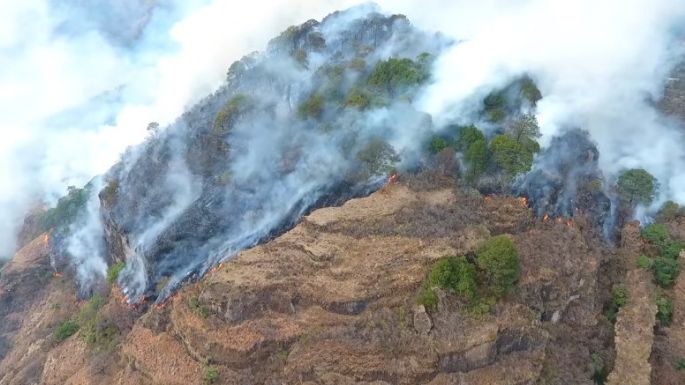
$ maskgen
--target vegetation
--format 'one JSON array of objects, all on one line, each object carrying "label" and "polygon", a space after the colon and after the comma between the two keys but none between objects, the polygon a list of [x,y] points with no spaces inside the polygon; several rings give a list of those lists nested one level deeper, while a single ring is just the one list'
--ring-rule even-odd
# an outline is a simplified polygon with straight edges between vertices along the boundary
[{"label": "vegetation", "polygon": [[248,109],[250,104],[247,96],[240,94],[234,96],[220,109],[215,118],[213,129],[214,133],[219,134],[223,134],[227,133],[239,115],[243,113]]},{"label": "vegetation", "polygon": [[609,374],[609,369],[605,363],[603,358],[597,353],[592,353],[590,357],[591,360],[592,378],[595,384],[600,385],[605,384]]},{"label": "vegetation", "polygon": [[483,103],[487,117],[491,122],[498,122],[502,121],[506,117],[507,113],[506,109],[508,102],[504,91],[490,93],[483,101]]},{"label": "vegetation", "polygon": [[468,126],[461,129],[457,141],[457,147],[464,155],[464,160],[467,166],[466,178],[470,181],[474,180],[486,170],[488,162],[488,150],[485,136],[476,126]]},{"label": "vegetation", "polygon": [[681,357],[677,359],[675,363],[675,366],[677,370],[684,370],[685,368],[685,357]]},{"label": "vegetation", "polygon": [[676,219],[681,216],[685,215],[685,210],[676,203],[672,201],[668,201],[661,207],[659,211],[655,217],[656,223],[663,223],[671,221]]},{"label": "vegetation", "polygon": [[351,90],[346,99],[345,104],[347,107],[351,107],[356,108],[360,110],[363,110],[369,107],[371,103],[371,99],[370,95],[366,92],[356,87]]},{"label": "vegetation", "polygon": [[216,383],[219,378],[220,373],[217,367],[209,365],[206,365],[204,369],[203,376],[203,385],[211,385]]},{"label": "vegetation", "polygon": [[58,326],[53,332],[53,336],[56,341],[61,342],[65,340],[69,337],[75,334],[79,329],[78,323],[73,320],[66,320],[58,325]]},{"label": "vegetation", "polygon": [[298,116],[303,119],[310,118],[319,119],[323,114],[324,110],[325,100],[324,96],[317,94],[312,94],[309,98],[302,102],[298,108]]},{"label": "vegetation", "polygon": [[470,301],[474,300],[476,293],[476,274],[475,267],[471,264],[463,257],[448,257],[442,259],[435,263],[428,276],[428,284],[432,287],[439,287],[453,292],[461,296]]},{"label": "vegetation", "polygon": [[113,284],[117,280],[120,273],[125,267],[126,266],[124,261],[120,261],[109,267],[107,275],[107,281],[111,284]]},{"label": "vegetation", "polygon": [[650,258],[644,255],[640,255],[642,256],[639,256],[637,261],[638,267],[645,269],[651,270],[653,266],[654,262],[653,259]]},{"label": "vegetation", "polygon": [[110,321],[106,319],[100,314],[100,310],[105,303],[105,299],[97,293],[84,305],[76,317],[76,321],[80,328],[84,340],[92,346],[100,348],[106,348],[110,346],[116,336],[119,332],[118,328]]},{"label": "vegetation", "polygon": [[653,269],[654,277],[657,284],[661,286],[666,288],[672,286],[679,273],[679,261],[669,258],[665,258],[660,256],[654,259]]},{"label": "vegetation", "polygon": [[197,315],[203,318],[208,318],[210,313],[209,308],[201,303],[198,296],[192,296],[189,300],[188,305],[191,310]]},{"label": "vegetation", "polygon": [[380,61],[373,70],[368,80],[369,85],[378,90],[391,94],[395,94],[411,86],[419,85],[428,80],[429,74],[424,61],[415,62],[410,59],[405,58],[401,59],[395,58],[391,58],[385,61]]},{"label": "vegetation", "polygon": [[37,218],[37,224],[40,232],[45,232],[56,227],[67,226],[74,222],[85,206],[90,193],[91,187],[89,185],[81,189],[77,188],[73,186],[69,186],[67,195],[59,199],[55,207],[48,210]]},{"label": "vegetation", "polygon": [[667,297],[663,296],[659,296],[656,300],[657,308],[657,314],[656,316],[658,321],[661,326],[666,326],[670,325],[672,319],[673,309],[673,304],[671,300]]},{"label": "vegetation", "polygon": [[503,134],[493,138],[490,148],[494,161],[507,175],[511,176],[531,170],[534,153],[528,150],[522,145],[512,138]]},{"label": "vegetation", "polygon": [[382,174],[387,174],[394,170],[394,166],[400,159],[392,147],[380,138],[374,138],[369,141],[357,154],[356,158],[362,165],[361,171],[365,177]]},{"label": "vegetation", "polygon": [[658,189],[658,181],[649,173],[643,169],[631,169],[621,173],[619,176],[617,185],[622,198],[624,199],[632,205],[643,204],[647,205],[652,203]]},{"label": "vegetation", "polygon": [[479,250],[476,255],[476,264],[484,272],[486,284],[489,286],[491,292],[497,297],[501,297],[505,296],[518,280],[520,274],[518,253],[512,239],[506,235],[501,235],[490,238]]},{"label": "vegetation", "polygon": [[534,81],[530,77],[526,76],[520,81],[521,96],[532,105],[535,105],[538,101],[542,99],[542,95],[540,91]]},{"label": "vegetation", "polygon": [[606,312],[606,317],[610,322],[615,323],[616,321],[618,312],[620,308],[627,304],[628,300],[627,292],[624,286],[620,285],[616,285],[612,288],[611,297],[611,302]]},{"label": "vegetation", "polygon": [[434,136],[431,140],[429,144],[429,150],[432,154],[436,154],[451,146],[449,146],[448,140],[443,137],[439,136]]},{"label": "vegetation", "polygon": [[679,255],[685,246],[681,241],[673,239],[667,228],[662,224],[651,224],[646,226],[642,231],[642,237],[657,249],[658,254],[653,260],[643,256],[638,259],[638,266],[652,269],[655,282],[662,287],[670,287],[675,281],[680,271]]}]

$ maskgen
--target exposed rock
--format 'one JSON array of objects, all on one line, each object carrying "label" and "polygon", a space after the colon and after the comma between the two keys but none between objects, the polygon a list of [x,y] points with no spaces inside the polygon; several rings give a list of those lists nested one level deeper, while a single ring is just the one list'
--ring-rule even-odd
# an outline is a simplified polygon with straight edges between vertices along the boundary
[{"label": "exposed rock", "polygon": [[425,335],[429,334],[433,326],[430,317],[427,313],[425,307],[422,305],[414,307],[413,325],[416,331],[421,334]]}]

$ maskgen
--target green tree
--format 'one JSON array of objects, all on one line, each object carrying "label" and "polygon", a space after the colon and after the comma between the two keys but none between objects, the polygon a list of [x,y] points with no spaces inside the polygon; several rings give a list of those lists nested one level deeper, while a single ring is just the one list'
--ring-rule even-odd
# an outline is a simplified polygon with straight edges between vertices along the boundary
[{"label": "green tree", "polygon": [[488,160],[488,152],[485,140],[477,140],[470,145],[464,153],[464,160],[468,168],[467,177],[468,180],[472,181],[479,177],[486,169]]},{"label": "green tree", "polygon": [[115,282],[116,282],[120,273],[125,267],[125,262],[121,261],[120,261],[109,267],[107,275],[107,281],[111,284]]},{"label": "green tree", "polygon": [[667,297],[660,295],[656,301],[658,311],[656,316],[658,321],[661,326],[667,326],[671,323],[673,311],[673,304],[671,300]]},{"label": "green tree", "polygon": [[53,335],[56,341],[60,342],[65,340],[69,337],[75,334],[79,329],[79,324],[72,320],[68,320],[63,322],[54,330]]},{"label": "green tree", "polygon": [[[531,113],[526,113],[517,119],[513,124],[511,128],[511,135],[515,141],[521,144],[525,147],[528,146],[535,147],[537,143],[536,139],[541,136],[536,116]],[[536,152],[540,149],[533,151]]]},{"label": "green tree", "polygon": [[227,102],[218,112],[214,120],[213,129],[214,133],[219,134],[226,134],[240,115],[249,109],[250,103],[246,95],[238,94],[227,101]]},{"label": "green tree", "polygon": [[309,118],[320,119],[324,111],[325,99],[322,95],[318,94],[313,94],[299,105],[298,110],[298,116],[303,119]]},{"label": "green tree", "polygon": [[457,142],[457,149],[462,152],[466,152],[469,147],[474,143],[480,141],[485,141],[486,138],[483,134],[476,126],[470,125],[471,126],[462,127],[459,131]]},{"label": "green tree", "polygon": [[647,205],[651,204],[656,195],[658,188],[658,182],[650,173],[643,169],[630,169],[621,173],[618,179],[618,189],[623,199],[634,205],[639,204],[643,204]]},{"label": "green tree", "polygon": [[657,284],[658,284],[662,287],[668,287],[672,286],[675,280],[679,273],[679,261],[676,259],[667,258],[659,256],[654,259],[653,269],[654,271],[654,278]]},{"label": "green tree", "polygon": [[476,262],[479,268],[484,272],[488,286],[497,297],[505,296],[518,280],[520,272],[518,252],[512,239],[506,235],[501,235],[490,238],[479,250],[476,255]]},{"label": "green tree", "polygon": [[507,174],[511,176],[531,170],[534,153],[527,149],[518,142],[507,135],[499,135],[494,137],[490,144],[490,151],[496,164]]},{"label": "green tree", "polygon": [[368,80],[368,84],[374,88],[394,94],[408,87],[419,85],[428,80],[429,76],[426,67],[407,58],[401,59],[391,58],[385,61],[380,61],[375,67]]}]

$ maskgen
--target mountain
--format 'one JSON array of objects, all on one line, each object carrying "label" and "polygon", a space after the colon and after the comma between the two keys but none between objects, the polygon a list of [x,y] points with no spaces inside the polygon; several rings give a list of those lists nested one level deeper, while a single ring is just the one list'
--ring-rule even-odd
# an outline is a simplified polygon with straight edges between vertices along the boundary
[{"label": "mountain", "polygon": [[[49,384],[433,384],[676,384],[685,382],[685,277],[677,273],[684,258],[685,213],[676,203],[667,203],[648,227],[631,220],[637,205],[653,198],[656,180],[643,169],[629,170],[613,182],[598,167],[599,150],[588,133],[574,127],[541,148],[535,108],[544,97],[531,77],[525,74],[476,100],[466,123],[429,115],[419,108],[422,93],[431,82],[434,59],[456,41],[416,29],[404,15],[384,15],[368,4],[289,28],[270,42],[265,52],[248,55],[228,68],[226,83],[165,128],[151,122],[147,141],[128,150],[111,170],[82,188],[73,188],[52,209],[37,208],[26,217],[17,254],[0,272],[0,385]],[[671,87],[662,105],[678,105]]]}]

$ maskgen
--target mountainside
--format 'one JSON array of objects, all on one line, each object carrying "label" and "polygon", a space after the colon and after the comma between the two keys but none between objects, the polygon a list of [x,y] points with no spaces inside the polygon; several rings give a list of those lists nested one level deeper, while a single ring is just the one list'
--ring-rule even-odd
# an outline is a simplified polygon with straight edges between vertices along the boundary
[{"label": "mountainside", "polygon": [[[150,122],[148,140],[128,150],[110,171],[81,188],[73,188],[51,209],[36,208],[25,219],[16,256],[0,269],[0,385],[57,384],[203,385],[220,384],[429,384],[434,385],[685,384],[685,275],[678,275],[685,256],[685,209],[667,201],[649,226],[630,219],[654,201],[659,181],[643,169],[629,169],[614,178],[599,170],[599,150],[588,132],[571,126],[542,147],[535,110],[544,97],[529,74],[520,74],[494,90],[475,95],[466,114],[455,120],[422,112],[417,101],[430,83],[435,58],[455,41],[419,31],[402,15],[382,15],[372,6],[362,6],[289,28],[270,42],[266,52],[250,54],[229,67],[225,84],[166,128]],[[683,108],[674,82],[660,105],[674,115]]]}]

